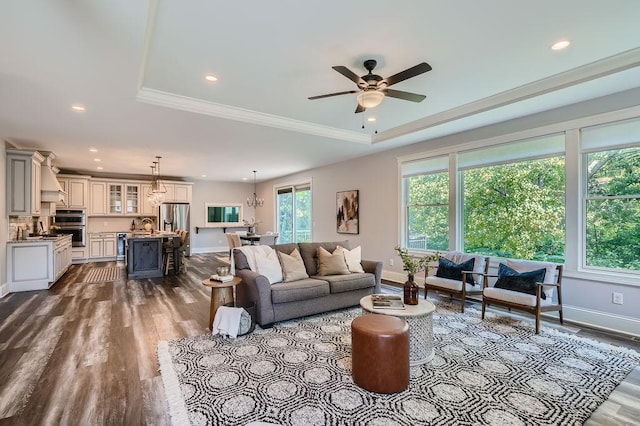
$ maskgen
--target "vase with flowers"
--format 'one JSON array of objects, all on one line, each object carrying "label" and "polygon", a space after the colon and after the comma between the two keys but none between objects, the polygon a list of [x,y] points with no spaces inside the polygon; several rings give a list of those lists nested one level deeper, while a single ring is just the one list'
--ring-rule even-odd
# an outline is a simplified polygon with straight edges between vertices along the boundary
[{"label": "vase with flowers", "polygon": [[252,217],[251,221],[245,220],[243,218],[243,225],[249,228],[247,234],[250,235],[254,235],[256,234],[257,226],[262,222],[253,218]]},{"label": "vase with flowers", "polygon": [[395,248],[403,263],[403,270],[407,271],[408,279],[404,284],[403,288],[404,296],[404,303],[408,305],[417,305],[419,288],[414,279],[417,272],[427,269],[428,272],[430,262],[431,262],[439,258],[439,253],[437,253],[421,257],[413,256],[409,253],[408,249],[397,246]]}]

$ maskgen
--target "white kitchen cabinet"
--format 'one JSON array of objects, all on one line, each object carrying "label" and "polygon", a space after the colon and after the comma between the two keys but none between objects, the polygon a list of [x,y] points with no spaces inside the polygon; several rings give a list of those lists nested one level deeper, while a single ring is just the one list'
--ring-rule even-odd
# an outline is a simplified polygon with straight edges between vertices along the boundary
[{"label": "white kitchen cabinet", "polygon": [[157,216],[158,212],[156,207],[155,207],[149,202],[148,195],[151,191],[151,184],[141,184],[140,189],[141,215],[146,217],[149,216]]},{"label": "white kitchen cabinet", "polygon": [[192,185],[186,184],[177,184],[177,182],[174,186],[174,202],[181,202],[190,203],[192,197],[191,192],[192,194]]},{"label": "white kitchen cabinet", "polygon": [[179,202],[190,203],[192,198],[192,185],[184,183],[167,183],[166,181],[162,181],[167,190],[164,201],[169,202]]},{"label": "white kitchen cabinet", "polygon": [[88,248],[86,247],[72,247],[71,252],[72,259],[72,263],[75,264],[86,263],[88,259]]},{"label": "white kitchen cabinet", "polygon": [[90,184],[90,204],[89,215],[98,216],[103,216],[107,214],[107,186],[106,182],[96,182],[92,181]]},{"label": "white kitchen cabinet", "polygon": [[27,291],[48,289],[65,273],[71,264],[71,235],[66,235],[51,239],[45,239],[29,241],[7,242],[7,276],[8,288],[10,292]]},{"label": "white kitchen cabinet", "polygon": [[60,238],[60,240],[55,242],[54,249],[54,260],[55,264],[54,271],[54,281],[57,281],[67,270],[72,263],[72,245],[71,236],[68,236],[68,238]]},{"label": "white kitchen cabinet", "polygon": [[115,259],[116,255],[116,250],[117,242],[115,233],[91,233],[89,236],[89,256],[91,259],[102,258],[106,258]]},{"label": "white kitchen cabinet", "polygon": [[128,183],[107,183],[107,203],[108,209],[107,211],[109,215],[140,215],[140,187],[138,184]]},{"label": "white kitchen cabinet", "polygon": [[6,152],[6,170],[7,216],[36,216],[40,215],[41,195],[41,164],[45,159],[39,152],[30,150],[29,151],[8,149]]},{"label": "white kitchen cabinet", "polygon": [[89,182],[88,178],[69,177],[58,175],[58,181],[62,187],[66,194],[63,200],[57,204],[58,208],[81,209],[85,209],[89,207]]}]

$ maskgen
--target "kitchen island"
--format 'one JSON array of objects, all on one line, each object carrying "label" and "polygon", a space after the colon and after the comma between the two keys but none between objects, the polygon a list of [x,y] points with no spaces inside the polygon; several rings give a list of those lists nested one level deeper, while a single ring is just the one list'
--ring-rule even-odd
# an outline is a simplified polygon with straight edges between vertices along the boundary
[{"label": "kitchen island", "polygon": [[128,278],[132,279],[161,277],[164,275],[163,260],[163,243],[168,241],[172,242],[174,260],[177,258],[177,248],[174,242],[178,235],[174,233],[158,232],[160,233],[142,234],[132,234],[127,237],[127,252],[126,257]]},{"label": "kitchen island", "polygon": [[27,240],[7,241],[7,279],[9,292],[40,290],[48,289],[65,273],[71,264],[72,252],[72,238],[70,234],[56,236],[44,237],[31,237]]}]

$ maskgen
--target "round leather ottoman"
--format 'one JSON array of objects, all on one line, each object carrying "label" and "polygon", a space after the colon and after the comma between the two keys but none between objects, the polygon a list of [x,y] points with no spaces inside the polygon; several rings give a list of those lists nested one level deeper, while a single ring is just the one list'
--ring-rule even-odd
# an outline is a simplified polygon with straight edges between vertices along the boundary
[{"label": "round leather ottoman", "polygon": [[389,394],[402,391],[408,388],[409,380],[409,330],[408,325],[403,319],[387,315],[373,314],[368,314],[356,318],[351,322],[352,340],[352,376],[355,383],[362,388],[372,392]]}]

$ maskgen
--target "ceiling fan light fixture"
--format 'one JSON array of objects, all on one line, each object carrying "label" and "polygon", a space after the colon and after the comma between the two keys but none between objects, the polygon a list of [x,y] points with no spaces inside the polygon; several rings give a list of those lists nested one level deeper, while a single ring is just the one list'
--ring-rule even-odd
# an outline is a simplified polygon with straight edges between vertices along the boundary
[{"label": "ceiling fan light fixture", "polygon": [[383,100],[385,96],[382,92],[375,90],[369,90],[361,92],[357,96],[357,100],[358,104],[365,108],[373,108],[379,105]]}]

